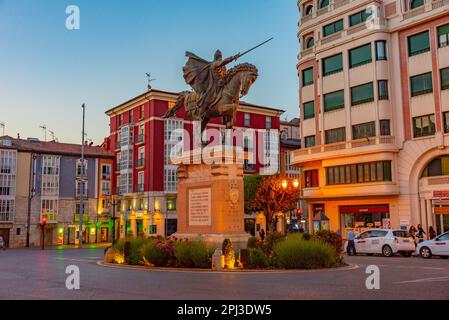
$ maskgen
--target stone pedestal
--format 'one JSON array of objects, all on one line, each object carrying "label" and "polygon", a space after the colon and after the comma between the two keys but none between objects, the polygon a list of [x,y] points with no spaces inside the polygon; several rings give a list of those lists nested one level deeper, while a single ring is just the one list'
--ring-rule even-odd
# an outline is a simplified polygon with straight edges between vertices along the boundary
[{"label": "stone pedestal", "polygon": [[180,164],[178,171],[178,195],[177,199],[178,229],[177,238],[200,239],[220,249],[224,239],[230,239],[235,249],[245,248],[250,235],[244,232],[244,198],[243,165],[235,162],[235,153],[231,153],[232,159],[227,159],[224,153],[214,155],[217,161],[213,164],[208,164],[201,161],[199,164]]}]

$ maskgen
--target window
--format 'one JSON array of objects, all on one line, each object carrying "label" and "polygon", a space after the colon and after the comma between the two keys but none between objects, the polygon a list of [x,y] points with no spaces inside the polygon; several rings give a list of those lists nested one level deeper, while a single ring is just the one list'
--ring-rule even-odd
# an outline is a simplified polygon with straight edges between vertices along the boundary
[{"label": "window", "polygon": [[167,199],[167,210],[170,211],[176,211],[176,199],[169,199],[171,198]]},{"label": "window", "polygon": [[343,19],[337,21],[327,25],[323,27],[323,36],[326,37],[343,30]]},{"label": "window", "polygon": [[84,167],[82,164],[81,159],[78,159],[76,163],[76,174],[79,178],[82,174],[84,177],[88,176],[88,162],[85,158],[84,163]]},{"label": "window", "polygon": [[344,108],[344,90],[334,92],[330,93],[324,95],[324,111],[326,112],[342,108]]},{"label": "window", "polygon": [[144,113],[145,109],[144,111],[144,105],[142,105],[140,109],[140,119],[143,120],[144,118]]},{"label": "window", "polygon": [[120,114],[118,118],[119,124],[118,122],[120,128],[123,124],[123,114]]},{"label": "window", "polygon": [[315,108],[314,101],[312,101],[303,104],[304,116],[304,120],[314,118],[315,116]]},{"label": "window", "polygon": [[438,28],[438,40],[439,46],[440,48],[449,45],[449,24],[443,26],[439,27]]},{"label": "window", "polygon": [[107,180],[111,179],[111,165],[109,164],[102,164],[101,170],[102,172],[102,179]]},{"label": "window", "polygon": [[109,181],[102,181],[102,195],[105,196],[109,196],[111,193],[111,182]]},{"label": "window", "polygon": [[411,10],[415,9],[424,5],[424,0],[412,0],[410,3],[410,8]]},{"label": "window", "polygon": [[427,31],[408,37],[408,42],[409,56],[411,56],[426,52],[430,50],[430,47],[429,32]]},{"label": "window", "polygon": [[421,95],[433,92],[432,77],[432,73],[430,72],[428,73],[416,76],[410,78],[411,88],[411,95],[412,97]]},{"label": "window", "polygon": [[304,184],[306,188],[312,188],[319,187],[319,176],[318,178],[319,171],[317,170],[311,170],[307,171],[304,171]]},{"label": "window", "polygon": [[313,68],[313,67],[306,69],[302,71],[302,75],[303,85],[304,86],[310,85],[314,83]]},{"label": "window", "polygon": [[55,221],[57,220],[56,216],[58,213],[58,200],[51,200],[45,199],[47,200],[41,200],[41,211],[42,215],[45,215],[48,221]]},{"label": "window", "polygon": [[357,140],[366,138],[373,137],[376,135],[375,124],[375,122],[368,122],[370,123],[359,124],[352,127],[353,140]]},{"label": "window", "polygon": [[449,112],[445,112],[444,114],[443,112],[444,124],[444,129],[445,133],[449,133]]},{"label": "window", "polygon": [[133,113],[131,109],[129,112],[129,123],[132,124],[133,124],[134,120],[133,122]]},{"label": "window", "polygon": [[330,167],[326,168],[326,181],[327,185],[333,185],[356,184],[361,183],[384,182],[392,181],[391,161],[381,161],[377,162],[365,163]]},{"label": "window", "polygon": [[380,120],[380,135],[383,136],[391,136],[391,131],[390,120]]},{"label": "window", "polygon": [[145,166],[145,147],[142,147],[138,149],[138,158],[137,167],[141,167]]},{"label": "window", "polygon": [[372,13],[370,9],[367,9],[354,14],[349,17],[349,23],[350,27],[357,25],[366,21],[370,16],[371,18]]},{"label": "window", "polygon": [[83,196],[86,197],[87,197],[88,191],[88,181],[84,181],[83,184],[82,184],[80,180],[76,181],[76,196],[79,197],[80,197],[81,193],[81,188],[83,185]]},{"label": "window", "polygon": [[389,99],[388,86],[388,81],[386,80],[379,80],[378,83],[378,99],[381,100],[387,100]]},{"label": "window", "polygon": [[422,177],[429,177],[444,176],[448,176],[449,174],[449,156],[442,156],[431,161],[427,166],[423,172]]},{"label": "window", "polygon": [[320,4],[320,8],[324,8],[329,6],[329,0],[322,0]]},{"label": "window", "polygon": [[178,183],[177,174],[177,169],[175,168],[165,168],[164,173],[164,190],[167,192],[177,192],[177,181]]},{"label": "window", "polygon": [[4,200],[0,199],[0,221],[3,222],[12,222],[13,220],[14,211],[15,205],[15,201],[13,200]]},{"label": "window", "polygon": [[433,115],[428,115],[420,117],[413,118],[414,134],[415,138],[433,135],[435,134],[435,115],[431,114]]},{"label": "window", "polygon": [[374,93],[373,82],[369,83],[358,86],[351,88],[351,105],[353,106],[369,102],[374,101]]},{"label": "window", "polygon": [[305,137],[305,148],[310,148],[315,146],[316,144],[316,139],[314,135],[313,136],[309,136]]},{"label": "window", "polygon": [[322,60],[323,70],[323,76],[325,76],[343,71],[343,61],[342,54],[338,54],[333,56],[326,58]]},{"label": "window", "polygon": [[350,68],[352,68],[372,62],[371,44],[369,44],[353,49],[349,51],[349,60]]},{"label": "window", "polygon": [[305,13],[306,16],[312,13],[313,11],[313,7],[314,6],[310,5],[306,8]]},{"label": "window", "polygon": [[249,127],[251,126],[251,115],[249,113],[245,113],[244,116],[244,126]]},{"label": "window", "polygon": [[272,118],[270,116],[266,116],[266,129],[271,129],[272,127]]},{"label": "window", "polygon": [[308,39],[306,43],[306,48],[310,48],[314,46],[314,38],[312,37]]},{"label": "window", "polygon": [[344,127],[340,127],[342,128],[338,128],[325,131],[325,143],[327,144],[331,144],[335,143],[342,142],[346,141],[346,128]]},{"label": "window", "polygon": [[383,60],[387,60],[386,43],[386,41],[377,41],[375,42],[376,52],[376,60],[378,61]]},{"label": "window", "polygon": [[137,188],[138,188],[137,192],[143,192],[144,190],[144,172],[142,171],[143,172],[138,172],[138,184]]},{"label": "window", "polygon": [[446,69],[441,69],[440,72],[441,86],[441,90],[449,89],[449,68],[444,68]]}]

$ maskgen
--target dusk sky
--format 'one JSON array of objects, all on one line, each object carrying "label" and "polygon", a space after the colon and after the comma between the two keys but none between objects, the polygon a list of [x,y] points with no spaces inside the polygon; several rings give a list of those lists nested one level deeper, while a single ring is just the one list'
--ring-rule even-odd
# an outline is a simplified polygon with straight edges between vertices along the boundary
[{"label": "dusk sky", "polygon": [[[250,62],[258,67],[260,75],[251,92],[244,100],[253,103],[285,109],[282,119],[298,117],[298,83],[296,67],[299,44],[297,38],[298,9],[295,0],[195,0],[191,1],[175,0],[0,0],[0,122],[6,122],[6,134],[13,136],[45,138],[39,126],[44,124],[55,133],[60,142],[78,143],[81,139],[81,104],[86,102],[87,110],[86,133],[97,145],[109,134],[108,120],[105,111],[146,91],[146,72],[151,72],[153,77],[157,79],[153,84],[156,89],[177,92],[189,89],[182,76],[182,67],[186,61],[185,51],[191,51],[206,59],[211,60],[216,49],[221,49],[225,57],[244,51],[270,37],[276,37],[273,41],[242,58],[239,62]],[[81,30],[67,30],[65,26],[67,16],[65,12],[67,6],[73,4],[80,8]]]}]

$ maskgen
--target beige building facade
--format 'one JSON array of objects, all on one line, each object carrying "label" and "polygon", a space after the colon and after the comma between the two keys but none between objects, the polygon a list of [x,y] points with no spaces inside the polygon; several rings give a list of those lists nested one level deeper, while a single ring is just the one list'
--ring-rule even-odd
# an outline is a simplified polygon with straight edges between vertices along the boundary
[{"label": "beige building facade", "polygon": [[303,199],[307,201],[311,230],[327,229],[340,230],[344,237],[351,228],[361,232],[366,228],[407,228],[420,224],[426,229],[432,225],[438,233],[449,231],[449,19],[449,2],[442,0],[367,1],[361,0],[297,1],[301,16],[298,36],[301,46],[297,68],[300,79],[301,125],[302,149],[293,152],[292,163],[303,170]]}]

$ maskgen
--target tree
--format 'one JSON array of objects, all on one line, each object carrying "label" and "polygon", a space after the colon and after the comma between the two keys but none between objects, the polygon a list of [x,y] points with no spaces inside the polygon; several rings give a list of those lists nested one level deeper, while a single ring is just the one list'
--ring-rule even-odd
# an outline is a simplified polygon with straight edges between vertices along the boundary
[{"label": "tree", "polygon": [[290,184],[284,189],[282,186],[283,179],[278,175],[276,176],[269,176],[261,178],[257,187],[254,188],[254,196],[249,199],[247,206],[250,210],[257,211],[263,211],[266,217],[268,227],[270,231],[275,231],[275,226],[273,229],[273,220],[276,213],[285,212],[296,209],[297,203],[299,200],[299,190],[295,188]]}]

